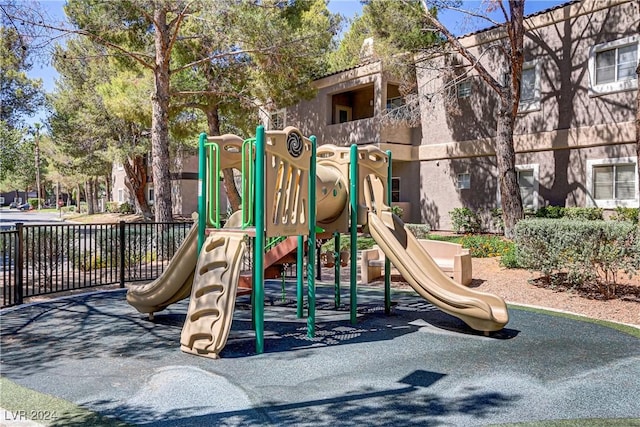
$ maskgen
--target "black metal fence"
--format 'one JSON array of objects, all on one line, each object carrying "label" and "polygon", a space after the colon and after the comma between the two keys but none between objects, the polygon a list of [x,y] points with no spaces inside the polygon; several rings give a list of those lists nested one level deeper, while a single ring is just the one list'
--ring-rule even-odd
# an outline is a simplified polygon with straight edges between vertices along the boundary
[{"label": "black metal fence", "polygon": [[153,280],[160,275],[186,236],[192,224],[183,222],[169,223],[122,223],[77,225],[73,224],[33,225],[16,224],[15,230],[0,231],[0,284],[2,292],[2,307],[22,304],[25,298],[54,293],[114,284],[118,284],[122,287],[128,282]]}]

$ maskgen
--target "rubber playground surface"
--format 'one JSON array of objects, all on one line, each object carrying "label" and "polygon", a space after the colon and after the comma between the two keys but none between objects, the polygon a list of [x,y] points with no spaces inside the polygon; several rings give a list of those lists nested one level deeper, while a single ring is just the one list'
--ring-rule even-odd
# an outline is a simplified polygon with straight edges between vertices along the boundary
[{"label": "rubber playground surface", "polygon": [[340,310],[334,307],[332,287],[317,286],[316,337],[308,338],[306,319],[296,319],[294,285],[289,285],[284,301],[279,281],[266,282],[265,354],[255,355],[248,297],[238,298],[230,337],[219,361],[181,353],[179,341],[188,299],[157,314],[153,323],[126,303],[123,290],[78,295],[1,311],[1,367],[0,425],[21,425],[14,420],[29,418],[42,425],[265,426],[295,425],[300,426],[436,425],[459,426],[513,424],[537,426],[640,425],[640,330],[630,327],[616,328],[578,318],[509,306],[510,321],[505,329],[488,337],[472,331],[456,318],[443,313],[412,292],[394,292],[392,314],[385,315],[382,288],[358,287],[358,322],[353,326],[349,320],[348,290],[344,290]]}]

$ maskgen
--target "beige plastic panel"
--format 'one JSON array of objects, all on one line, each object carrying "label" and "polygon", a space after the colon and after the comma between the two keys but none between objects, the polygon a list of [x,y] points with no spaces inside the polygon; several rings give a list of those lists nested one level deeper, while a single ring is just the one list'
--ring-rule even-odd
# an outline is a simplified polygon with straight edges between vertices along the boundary
[{"label": "beige plastic panel", "polygon": [[487,332],[500,330],[507,324],[509,317],[507,307],[504,300],[498,296],[474,290],[455,282],[444,273],[400,219],[389,211],[382,212],[381,218],[372,213],[369,214],[369,229],[372,236],[385,254],[417,293],[442,310],[461,319],[468,325],[475,330]]},{"label": "beige plastic panel", "polygon": [[232,321],[242,258],[245,248],[244,235],[240,233],[218,232],[212,232],[204,243],[199,256],[195,271],[190,301],[184,326],[182,330],[180,342],[182,351],[211,358],[218,358],[227,341]]},{"label": "beige plastic panel", "polygon": [[309,169],[312,145],[310,140],[306,138],[294,127],[288,127],[281,131],[265,131],[265,149],[266,153],[265,164],[265,219],[266,233],[268,237],[297,235],[308,235],[308,203]]},{"label": "beige plastic panel", "polygon": [[[388,157],[386,153],[374,146],[358,146],[358,203],[359,207],[358,216],[358,224],[367,224],[367,212],[375,212],[379,217],[383,211],[389,210],[389,203],[386,199],[388,176]],[[349,182],[350,152],[350,147],[339,147],[327,144],[319,147],[317,151],[318,165],[338,169],[347,183]]]},{"label": "beige plastic panel", "polygon": [[374,212],[380,217],[383,211],[389,210],[389,204],[386,200],[388,176],[388,155],[378,148],[373,146],[358,147],[359,196],[359,204],[366,206],[369,212]]}]

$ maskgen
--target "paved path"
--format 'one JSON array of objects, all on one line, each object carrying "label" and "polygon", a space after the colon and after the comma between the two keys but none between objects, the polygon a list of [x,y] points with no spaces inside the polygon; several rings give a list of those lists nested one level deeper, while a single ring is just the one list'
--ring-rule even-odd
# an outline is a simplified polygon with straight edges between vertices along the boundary
[{"label": "paved path", "polygon": [[[51,398],[58,425],[98,424],[95,413],[136,425],[173,426],[216,425],[310,425],[315,426],[396,425],[477,425],[574,418],[640,418],[640,339],[629,334],[591,323],[511,308],[508,328],[491,337],[478,336],[455,318],[446,315],[411,293],[395,293],[393,314],[385,316],[381,289],[359,288],[359,316],[357,325],[350,325],[348,309],[334,310],[331,294],[319,287],[316,338],[306,337],[306,319],[295,319],[295,304],[290,300],[282,304],[277,282],[267,286],[265,354],[255,356],[248,300],[239,300],[229,341],[219,361],[181,353],[179,339],[187,302],[174,305],[150,322],[126,303],[123,291],[104,292],[62,299],[2,311],[2,378]],[[91,411],[78,415],[59,408],[69,402]],[[0,407],[7,407],[10,398],[2,393]],[[348,307],[348,294],[341,301]],[[41,408],[21,407],[27,411]]]}]

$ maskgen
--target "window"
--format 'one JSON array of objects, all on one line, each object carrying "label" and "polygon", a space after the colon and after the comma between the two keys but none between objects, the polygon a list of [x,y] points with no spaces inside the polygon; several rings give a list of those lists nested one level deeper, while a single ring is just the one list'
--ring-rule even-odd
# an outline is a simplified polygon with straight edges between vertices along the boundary
[{"label": "window", "polygon": [[457,93],[457,97],[460,99],[467,98],[471,96],[472,88],[472,83],[471,79],[466,79],[456,85]]},{"label": "window", "polygon": [[521,113],[540,110],[540,85],[539,81],[540,71],[540,65],[539,61],[532,61],[523,63],[523,67],[521,79],[520,95],[519,112]]},{"label": "window", "polygon": [[618,206],[625,207],[638,207],[637,190],[637,176],[636,163],[634,158],[617,158],[619,159],[587,160],[587,186],[591,196],[588,204],[604,208],[613,208]]},{"label": "window", "polygon": [[154,203],[155,197],[154,190],[153,186],[149,185],[148,184],[147,194],[147,198],[149,205],[153,205]]},{"label": "window", "polygon": [[461,174],[457,174],[457,188],[460,189],[470,189],[470,174],[468,173],[459,173]]},{"label": "window", "polygon": [[270,113],[269,118],[268,130],[283,130],[285,126],[286,110],[282,109],[277,111]]},{"label": "window", "polygon": [[119,203],[123,203],[124,201],[124,189],[120,188],[119,190],[118,188],[118,201]]},{"label": "window", "polygon": [[523,208],[528,208],[533,209],[535,192],[534,191],[534,177],[533,170],[523,170],[517,171],[518,179],[518,183],[520,190],[521,197],[523,205]]},{"label": "window", "polygon": [[348,122],[352,120],[352,108],[347,106],[337,105],[335,109],[335,123],[339,124],[342,123]]},{"label": "window", "polygon": [[400,178],[398,177],[392,177],[391,184],[391,202],[400,202]]},{"label": "window", "polygon": [[590,91],[590,95],[595,96],[607,93],[637,89],[637,81],[635,71],[638,63],[639,51],[639,35],[633,36],[610,42],[597,45],[592,48],[589,60],[589,71],[591,84]]},{"label": "window", "polygon": [[395,98],[391,98],[387,99],[387,104],[385,109],[390,110],[401,107],[404,105],[404,99],[401,97],[393,97]]}]

